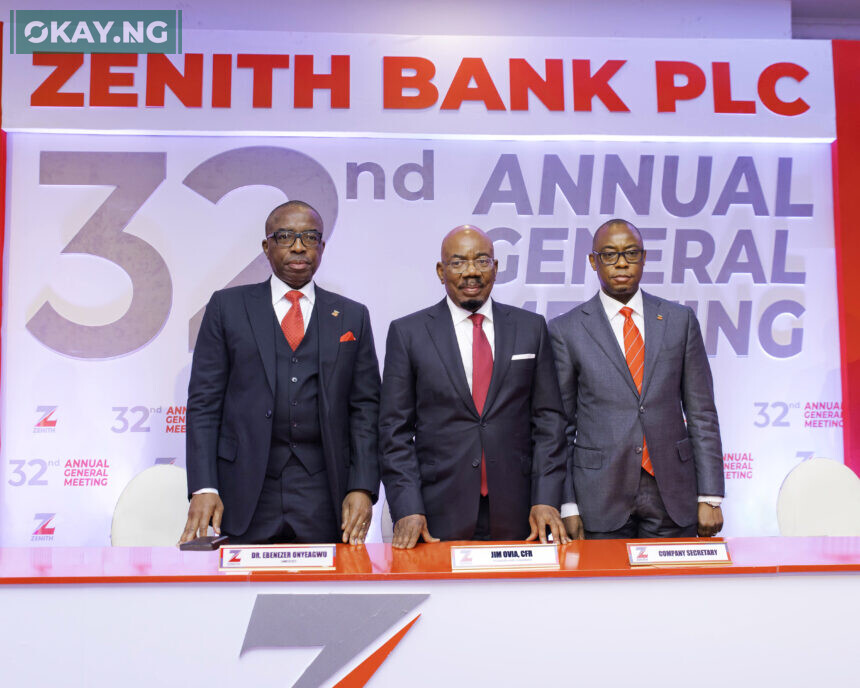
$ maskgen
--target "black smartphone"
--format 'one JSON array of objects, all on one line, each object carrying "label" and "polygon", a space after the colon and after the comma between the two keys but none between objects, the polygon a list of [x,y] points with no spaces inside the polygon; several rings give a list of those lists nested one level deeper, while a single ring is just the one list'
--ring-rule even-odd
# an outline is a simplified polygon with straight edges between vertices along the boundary
[{"label": "black smartphone", "polygon": [[183,551],[212,551],[218,549],[220,546],[225,545],[230,541],[227,535],[218,535],[216,536],[209,536],[199,537],[179,545],[179,549]]}]

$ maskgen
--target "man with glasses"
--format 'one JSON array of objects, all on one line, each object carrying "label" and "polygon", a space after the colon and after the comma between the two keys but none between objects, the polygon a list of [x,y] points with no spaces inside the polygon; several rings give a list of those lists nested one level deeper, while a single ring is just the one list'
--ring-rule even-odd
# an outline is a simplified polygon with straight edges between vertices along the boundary
[{"label": "man with glasses", "polygon": [[187,408],[187,470],[191,505],[181,543],[206,534],[208,524],[237,543],[333,542],[339,539],[358,545],[365,539],[379,482],[377,428],[380,379],[368,312],[365,306],[320,288],[312,280],[324,251],[323,224],[318,212],[302,201],[290,201],[275,208],[267,217],[262,248],[272,268],[273,276],[261,284],[241,286],[215,292],[206,309],[194,351]]},{"label": "man with glasses", "polygon": [[393,547],[413,548],[419,540],[486,540],[547,539],[547,528],[557,543],[568,541],[558,510],[565,476],[564,419],[547,329],[543,317],[489,299],[497,271],[491,240],[477,227],[461,226],[446,235],[436,272],[448,295],[436,305],[392,322],[388,333],[380,410],[380,449],[383,481],[394,525]]},{"label": "man with glasses", "polygon": [[698,322],[691,308],[663,300],[638,289],[646,256],[639,230],[627,221],[612,218],[596,231],[589,261],[598,278],[601,290],[593,298],[550,322],[549,327],[567,420],[568,471],[562,515],[570,537],[607,538],[711,537],[721,530],[723,520],[720,505],[724,491],[722,451],[711,373]]}]

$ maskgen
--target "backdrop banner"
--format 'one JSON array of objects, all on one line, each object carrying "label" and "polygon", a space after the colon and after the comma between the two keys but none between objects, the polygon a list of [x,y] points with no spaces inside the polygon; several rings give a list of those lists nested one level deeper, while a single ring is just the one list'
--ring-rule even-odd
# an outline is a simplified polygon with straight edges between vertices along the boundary
[{"label": "backdrop banner", "polygon": [[442,236],[453,226],[469,222],[491,232],[500,266],[494,298],[554,317],[591,297],[598,285],[587,260],[594,228],[611,216],[626,217],[642,229],[648,254],[643,289],[692,306],[698,314],[714,374],[727,477],[726,535],[776,534],[775,503],[779,486],[790,468],[812,455],[842,459],[839,361],[829,146],[825,144],[439,141],[12,134],[10,138],[10,194],[5,305],[2,515],[2,544],[106,545],[113,506],[126,483],[141,470],[160,461],[184,465],[185,404],[192,349],[203,308],[212,291],[232,284],[264,280],[271,272],[260,251],[265,215],[286,198],[304,198],[318,207],[326,221],[326,245],[317,283],[365,303],[370,309],[380,361],[390,320],[438,301],[444,295],[434,271]]},{"label": "backdrop banner", "polygon": [[641,228],[648,252],[642,289],[696,309],[714,374],[725,456],[727,536],[776,534],[775,504],[780,485],[793,466],[814,455],[843,460],[838,308],[836,289],[831,151],[835,128],[831,43],[824,41],[657,40],[355,35],[191,30],[182,34],[182,54],[8,54],[3,58],[3,129],[8,133],[3,297],[0,545],[105,545],[116,500],[131,477],[157,462],[184,465],[185,408],[191,355],[204,306],[216,288],[264,280],[271,273],[260,248],[269,209],[290,198],[315,205],[324,219],[326,246],[317,282],[369,305],[380,362],[389,322],[444,297],[435,272],[442,235],[459,224],[472,223],[490,232],[501,267],[493,297],[553,318],[594,295],[598,285],[587,259],[594,230],[609,217],[626,218]]}]

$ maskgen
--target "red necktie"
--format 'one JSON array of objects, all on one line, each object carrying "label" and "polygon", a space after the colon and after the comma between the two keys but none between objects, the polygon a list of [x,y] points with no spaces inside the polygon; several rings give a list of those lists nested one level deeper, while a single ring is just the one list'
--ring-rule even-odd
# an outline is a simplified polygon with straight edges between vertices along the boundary
[{"label": "red necktie", "polygon": [[[485,316],[480,314],[473,314],[468,317],[473,324],[472,361],[472,395],[478,413],[482,414],[492,374],[493,364],[492,351],[488,340],[483,330],[482,325]],[[488,493],[485,456],[482,450],[481,465],[481,495],[485,497]]]},{"label": "red necktie", "polygon": [[302,313],[299,303],[303,293],[294,289],[286,293],[285,298],[292,304],[281,322],[281,328],[292,350],[295,351],[302,341],[304,334],[304,325]]},{"label": "red necktie", "polygon": [[[640,332],[633,321],[632,316],[633,310],[629,307],[622,307],[619,312],[624,316],[623,333],[625,356],[627,364],[639,394],[641,395],[644,372],[644,343]],[[654,472],[646,442],[643,436],[642,457],[641,465],[643,469],[653,476]]]}]

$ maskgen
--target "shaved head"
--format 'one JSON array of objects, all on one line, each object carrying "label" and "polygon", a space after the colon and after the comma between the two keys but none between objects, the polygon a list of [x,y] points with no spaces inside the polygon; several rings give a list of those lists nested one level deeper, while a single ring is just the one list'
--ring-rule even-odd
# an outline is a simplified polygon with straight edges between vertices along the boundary
[{"label": "shaved head", "polygon": [[592,269],[596,272],[602,291],[612,298],[622,303],[627,303],[637,291],[639,283],[642,277],[646,254],[640,232],[632,223],[621,219],[611,219],[600,226],[595,233],[593,241],[593,251],[589,258]]},{"label": "shaved head", "polygon": [[642,243],[642,238],[639,229],[629,222],[625,220],[617,218],[613,218],[600,225],[596,231],[593,238],[592,247],[592,251],[599,251],[601,243],[609,231],[617,226],[626,227],[638,237],[640,244]]},{"label": "shaved head", "polygon": [[323,230],[323,224],[322,219],[317,210],[307,203],[300,200],[292,200],[279,205],[272,210],[267,217],[265,223],[265,233],[268,234],[278,228],[273,226],[273,221],[276,216],[280,216],[285,211],[290,211],[299,210],[309,212],[317,220],[319,225],[318,229],[321,233]]},{"label": "shaved head", "polygon": [[494,257],[493,243],[486,233],[477,227],[469,225],[460,225],[449,232],[443,239],[441,247],[441,261],[436,265],[437,274],[451,300],[460,307],[472,312],[478,310],[488,299],[494,283],[498,265]]},{"label": "shaved head", "polygon": [[443,239],[441,247],[441,258],[443,262],[447,261],[451,255],[450,247],[459,241],[461,237],[469,238],[474,237],[482,239],[488,247],[488,256],[493,257],[493,247],[492,242],[486,233],[478,227],[466,224],[457,227],[448,232]]},{"label": "shaved head", "polygon": [[[293,289],[299,289],[310,281],[318,267],[325,247],[325,241],[314,242],[312,246],[306,246],[302,233],[313,232],[323,233],[323,224],[318,212],[310,205],[302,201],[295,200],[281,204],[272,210],[266,219],[266,237],[262,242],[262,247],[275,275],[282,281]],[[293,244],[279,244],[274,234],[280,231],[293,235]]]}]

